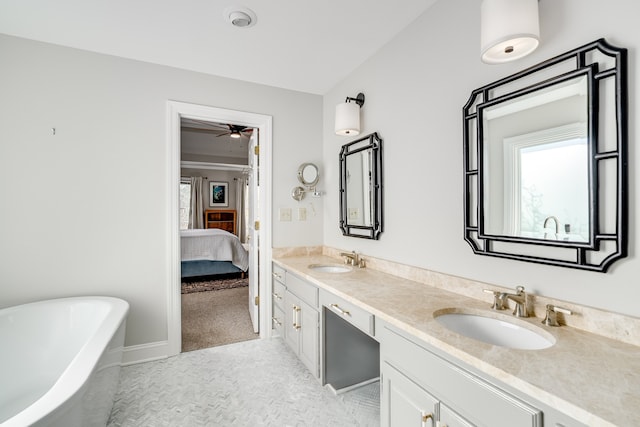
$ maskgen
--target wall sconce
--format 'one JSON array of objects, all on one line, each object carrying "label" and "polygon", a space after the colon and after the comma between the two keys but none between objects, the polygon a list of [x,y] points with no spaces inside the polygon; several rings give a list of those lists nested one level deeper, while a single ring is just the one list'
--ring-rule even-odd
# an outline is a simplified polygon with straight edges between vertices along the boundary
[{"label": "wall sconce", "polygon": [[360,133],[360,109],[363,105],[365,100],[365,96],[363,93],[359,93],[356,98],[347,97],[344,103],[338,104],[335,111],[335,134],[346,136],[357,135]]},{"label": "wall sconce", "polygon": [[538,0],[483,0],[481,4],[481,58],[483,62],[490,64],[509,62],[523,57],[534,51],[539,43],[539,31]]}]

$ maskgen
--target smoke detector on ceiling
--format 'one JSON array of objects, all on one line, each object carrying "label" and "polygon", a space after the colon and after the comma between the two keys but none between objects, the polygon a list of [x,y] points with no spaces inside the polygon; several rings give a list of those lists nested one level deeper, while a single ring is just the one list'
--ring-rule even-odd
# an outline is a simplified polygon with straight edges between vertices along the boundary
[{"label": "smoke detector on ceiling", "polygon": [[224,17],[227,22],[236,27],[243,28],[247,28],[255,25],[257,21],[257,17],[254,11],[246,7],[242,6],[238,6],[234,5],[229,7],[225,9],[224,13]]}]

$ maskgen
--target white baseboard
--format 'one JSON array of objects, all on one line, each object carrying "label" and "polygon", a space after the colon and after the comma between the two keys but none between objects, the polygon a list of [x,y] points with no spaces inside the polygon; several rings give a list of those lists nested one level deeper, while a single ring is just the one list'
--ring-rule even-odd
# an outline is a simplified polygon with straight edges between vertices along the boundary
[{"label": "white baseboard", "polygon": [[168,347],[168,341],[161,341],[150,343],[125,347],[123,350],[122,366],[124,366],[167,358],[169,354]]}]

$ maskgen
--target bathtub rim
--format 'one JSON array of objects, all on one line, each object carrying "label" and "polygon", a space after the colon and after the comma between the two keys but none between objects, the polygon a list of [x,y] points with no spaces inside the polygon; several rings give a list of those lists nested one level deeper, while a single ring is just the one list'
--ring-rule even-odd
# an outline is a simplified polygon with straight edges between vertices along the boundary
[{"label": "bathtub rim", "polygon": [[107,303],[110,309],[95,332],[88,339],[74,356],[54,384],[36,401],[0,424],[1,427],[7,427],[31,425],[37,423],[47,416],[56,416],[66,402],[77,399],[77,393],[85,389],[89,380],[96,370],[98,362],[119,329],[125,325],[130,306],[128,302],[120,298],[107,296],[74,296],[72,297],[55,298],[27,303],[0,309],[0,315],[25,308],[30,307],[44,306],[52,303],[101,301]]}]

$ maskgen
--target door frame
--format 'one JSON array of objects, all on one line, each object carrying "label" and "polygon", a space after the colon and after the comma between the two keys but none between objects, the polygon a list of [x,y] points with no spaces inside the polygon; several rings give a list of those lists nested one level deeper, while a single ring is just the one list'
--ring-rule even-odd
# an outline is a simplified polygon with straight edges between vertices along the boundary
[{"label": "door frame", "polygon": [[259,206],[260,223],[259,258],[259,295],[264,297],[259,299],[259,312],[260,338],[270,338],[269,320],[271,315],[268,294],[268,285],[271,274],[271,251],[272,241],[271,228],[272,220],[270,207],[272,180],[271,160],[272,150],[272,116],[168,100],[167,105],[168,176],[167,215],[168,221],[167,234],[168,247],[167,256],[167,331],[168,357],[181,353],[181,295],[179,211],[179,202],[180,162],[181,158],[180,145],[181,118],[190,118],[200,120],[218,122],[227,122],[259,129],[259,174],[260,178],[259,195],[260,200],[267,201]]}]

